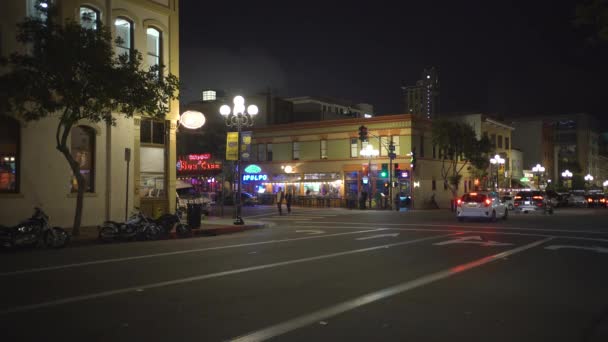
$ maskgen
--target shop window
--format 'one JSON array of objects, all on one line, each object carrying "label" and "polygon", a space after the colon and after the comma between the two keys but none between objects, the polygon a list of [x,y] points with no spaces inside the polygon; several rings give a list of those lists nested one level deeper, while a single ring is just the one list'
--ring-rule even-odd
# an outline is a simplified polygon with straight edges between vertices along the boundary
[{"label": "shop window", "polygon": [[300,156],[300,146],[299,142],[293,142],[292,145],[292,160],[299,160]]},{"label": "shop window", "polygon": [[157,144],[164,145],[165,141],[165,121],[157,121],[150,119],[141,119],[140,132],[140,143]]},{"label": "shop window", "polygon": [[321,140],[320,143],[320,155],[321,159],[327,159],[327,140]]},{"label": "shop window", "polygon": [[266,144],[258,144],[258,160],[261,161],[265,161],[266,159]]},{"label": "shop window", "polygon": [[351,158],[359,157],[358,156],[358,139],[356,138],[351,138],[350,141],[350,146],[351,146],[350,150],[350,154]]},{"label": "shop window", "polygon": [[117,40],[115,48],[118,55],[126,55],[130,57],[132,51],[134,47],[133,44],[134,38],[133,22],[125,18],[120,17],[116,19],[114,24],[115,26],[115,32]]},{"label": "shop window", "polygon": [[15,193],[19,192],[20,174],[20,154],[20,125],[17,120],[4,116],[0,116],[0,193]]},{"label": "shop window", "polygon": [[89,6],[81,6],[79,10],[79,17],[81,26],[86,29],[96,30],[100,19],[100,12],[96,9]]},{"label": "shop window", "polygon": [[[96,134],[93,128],[86,126],[77,126],[71,129],[71,154],[75,161],[79,164],[80,170],[80,174],[84,177],[85,183],[85,192],[94,192],[95,178],[95,142]],[[75,176],[73,176],[72,181],[71,192],[78,192],[78,184]]]},{"label": "shop window", "polygon": [[[150,27],[151,28],[147,28],[147,39],[146,60],[149,67],[157,66],[161,68],[163,64],[162,57],[162,33],[158,29]],[[159,69],[159,75],[161,74]]]},{"label": "shop window", "polygon": [[139,196],[142,198],[165,198],[165,150],[163,147],[145,146],[140,147],[140,183]]}]

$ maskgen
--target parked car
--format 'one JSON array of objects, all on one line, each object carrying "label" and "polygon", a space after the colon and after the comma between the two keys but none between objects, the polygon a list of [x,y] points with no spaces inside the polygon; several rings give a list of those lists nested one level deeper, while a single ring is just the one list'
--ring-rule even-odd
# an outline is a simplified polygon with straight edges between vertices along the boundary
[{"label": "parked car", "polygon": [[515,212],[522,213],[531,213],[536,212],[553,214],[553,204],[546,194],[540,191],[521,191],[516,194],[514,198],[514,202]]},{"label": "parked car", "polygon": [[587,204],[585,197],[579,194],[570,194],[570,195],[568,198],[568,204],[569,206],[582,207],[586,206]]},{"label": "parked car", "polygon": [[592,194],[586,196],[587,207],[591,208],[592,207],[606,207],[606,199],[604,195],[602,194]]},{"label": "parked car", "polygon": [[500,217],[506,220],[508,216],[508,208],[499,198],[498,193],[494,192],[471,192],[465,194],[459,199],[457,201],[457,219],[462,222],[466,218],[483,218],[492,221],[496,221],[497,217]]},{"label": "parked car", "polygon": [[[241,199],[242,205],[247,206],[253,206],[258,204],[258,200],[257,196],[254,196],[254,195],[247,192],[241,192]],[[224,198],[224,204],[227,205],[234,205],[234,197],[236,197],[232,195]]]}]

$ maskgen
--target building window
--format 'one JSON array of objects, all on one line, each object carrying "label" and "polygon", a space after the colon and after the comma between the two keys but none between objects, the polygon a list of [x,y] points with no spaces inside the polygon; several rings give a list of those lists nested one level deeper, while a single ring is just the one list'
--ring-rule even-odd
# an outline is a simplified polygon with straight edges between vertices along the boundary
[{"label": "building window", "polygon": [[202,96],[203,101],[215,101],[216,99],[216,91],[210,90],[205,90],[207,91],[203,91]]},{"label": "building window", "polygon": [[261,161],[265,161],[266,159],[266,144],[258,144],[258,160]]},{"label": "building window", "polygon": [[508,157],[506,157],[505,160],[505,168],[508,172],[510,169],[510,162]]},{"label": "building window", "polygon": [[490,141],[492,145],[493,148],[496,148],[497,144],[496,143],[496,135],[494,134],[493,133],[490,137]]},{"label": "building window", "polygon": [[432,150],[432,158],[435,159],[436,157],[436,145],[433,145]]},{"label": "building window", "polygon": [[79,10],[80,18],[79,16],[81,26],[86,29],[97,30],[97,24],[100,20],[100,12],[92,7],[86,6],[81,6]]},{"label": "building window", "polygon": [[497,143],[497,147],[499,148],[503,148],[503,137],[500,135],[498,135],[497,140],[498,138]]},{"label": "building window", "polygon": [[[44,12],[40,11],[36,8],[36,5],[38,0],[28,0],[27,3],[27,16],[32,17],[36,17],[42,20],[42,21],[46,21],[46,15]],[[48,4],[52,3],[55,1],[51,1],[47,0],[48,1],[40,1],[41,8],[42,7],[48,7]]]},{"label": "building window", "polygon": [[[77,126],[71,129],[71,154],[75,161],[79,164],[80,170],[80,174],[84,177],[85,183],[85,192],[94,192],[95,172],[95,140],[96,134],[93,128],[85,126]],[[72,181],[71,192],[78,192],[78,184],[75,176],[73,176]]]},{"label": "building window", "polygon": [[165,147],[147,146],[142,146],[140,149],[140,173],[139,196],[142,198],[148,198],[152,199],[157,198],[165,198]]},{"label": "building window", "polygon": [[293,160],[299,160],[300,156],[300,146],[299,142],[293,142],[292,145],[292,152]]},{"label": "building window", "polygon": [[392,136],[391,138],[393,142],[393,144],[395,148],[395,154],[397,155],[401,154],[399,153],[400,149],[400,141],[399,136]]},{"label": "building window", "polygon": [[20,176],[20,125],[17,120],[4,116],[0,116],[0,193],[15,193],[19,192]]},{"label": "building window", "polygon": [[389,138],[388,136],[381,136],[380,139],[380,153],[379,151],[380,156],[388,156]]},{"label": "building window", "polygon": [[165,141],[165,125],[164,121],[157,121],[150,119],[142,119],[140,129],[140,143],[156,144],[160,144],[164,145]]},{"label": "building window", "polygon": [[358,139],[356,138],[351,138],[350,141],[350,154],[351,158],[355,158],[358,157]]},{"label": "building window", "polygon": [[507,151],[510,147],[510,139],[509,137],[505,137],[505,149],[507,149]]},{"label": "building window", "polygon": [[[161,68],[163,64],[162,59],[162,35],[160,31],[154,28],[147,28],[147,47],[146,60],[149,67],[157,66]],[[159,75],[161,74],[159,68]]]},{"label": "building window", "polygon": [[432,190],[435,191],[436,189],[436,180],[434,179],[432,179]]},{"label": "building window", "polygon": [[272,144],[270,143],[266,145],[267,154],[267,161],[272,161],[273,159],[273,155]]},{"label": "building window", "polygon": [[327,159],[327,140],[321,140],[320,143],[320,155],[321,159]]},{"label": "building window", "polygon": [[119,55],[127,55],[129,58],[134,46],[133,47],[134,38],[133,40],[134,35],[133,24],[129,19],[119,17],[115,21],[115,31],[117,40],[116,43],[116,53]]}]

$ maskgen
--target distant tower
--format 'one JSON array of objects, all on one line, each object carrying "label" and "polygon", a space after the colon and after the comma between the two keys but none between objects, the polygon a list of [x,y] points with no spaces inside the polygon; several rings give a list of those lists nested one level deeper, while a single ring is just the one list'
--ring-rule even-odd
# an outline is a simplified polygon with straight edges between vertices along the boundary
[{"label": "distant tower", "polygon": [[417,81],[415,86],[409,86],[403,85],[402,87],[404,103],[404,112],[415,115],[415,116],[430,119],[436,118],[439,112],[439,78],[437,69],[434,66],[429,69],[425,69],[422,74],[422,79]]}]

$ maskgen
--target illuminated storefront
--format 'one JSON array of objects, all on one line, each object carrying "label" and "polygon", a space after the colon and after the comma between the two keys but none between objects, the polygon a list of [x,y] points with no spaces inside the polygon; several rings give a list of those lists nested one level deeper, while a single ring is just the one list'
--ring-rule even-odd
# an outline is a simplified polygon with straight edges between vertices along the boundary
[{"label": "illuminated storefront", "polygon": [[176,165],[177,169],[177,178],[184,182],[192,185],[198,192],[216,192],[221,190],[221,182],[218,177],[222,170],[222,163],[219,161],[215,161],[210,153],[205,153],[203,154],[191,154],[184,156],[178,156]]}]

